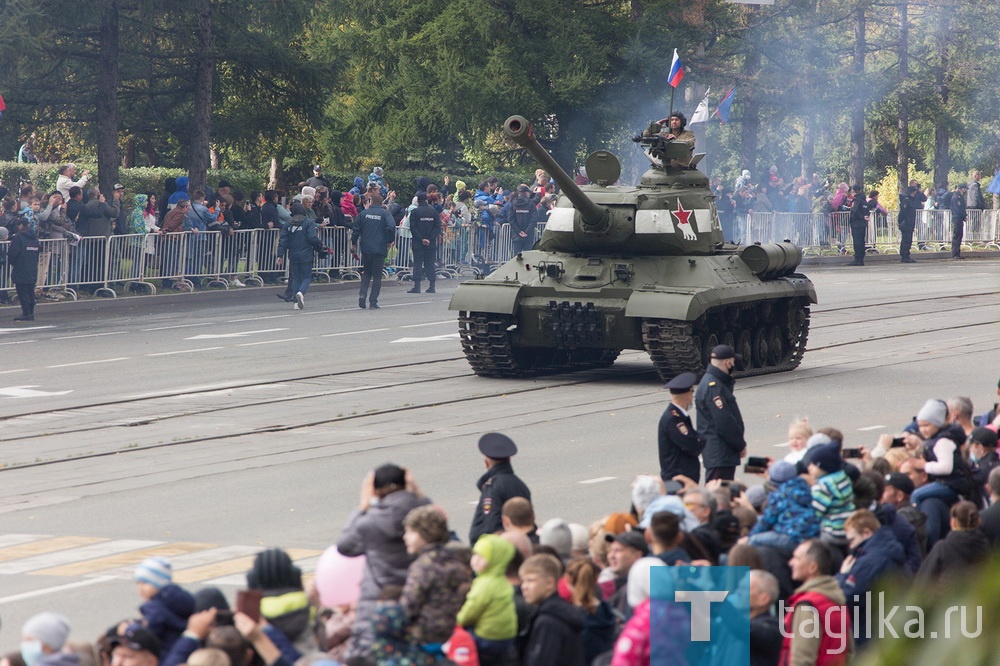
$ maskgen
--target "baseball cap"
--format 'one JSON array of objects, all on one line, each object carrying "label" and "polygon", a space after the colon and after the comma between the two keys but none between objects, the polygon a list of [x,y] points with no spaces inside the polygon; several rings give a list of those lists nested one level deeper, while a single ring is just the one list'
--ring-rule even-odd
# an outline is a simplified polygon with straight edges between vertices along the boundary
[{"label": "baseball cap", "polygon": [[914,492],[915,488],[913,481],[906,474],[899,472],[893,472],[885,476],[886,485],[894,487],[907,495],[911,495]]},{"label": "baseball cap", "polygon": [[113,189],[116,190],[123,190],[125,189],[124,185],[120,184],[121,183],[116,183]]},{"label": "baseball cap", "polygon": [[159,659],[161,648],[161,642],[153,632],[145,628],[129,626],[123,634],[112,636],[108,641],[108,647],[113,651],[114,647],[120,646],[124,646],[136,651],[145,651],[151,653]]},{"label": "baseball cap", "polygon": [[609,543],[616,542],[641,552],[644,556],[648,554],[648,547],[642,532],[630,530],[619,534],[609,534],[605,535],[605,541]]}]

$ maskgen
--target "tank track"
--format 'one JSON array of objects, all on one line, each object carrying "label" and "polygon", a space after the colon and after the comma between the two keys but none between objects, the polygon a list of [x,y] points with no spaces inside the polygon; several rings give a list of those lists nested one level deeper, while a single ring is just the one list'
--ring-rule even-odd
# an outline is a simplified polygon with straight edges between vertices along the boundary
[{"label": "tank track", "polygon": [[744,364],[733,373],[734,377],[748,377],[793,370],[800,365],[806,348],[809,326],[809,301],[804,298],[787,298],[713,307],[693,322],[665,319],[643,319],[642,324],[643,344],[661,378],[666,381],[682,372],[702,373],[708,362],[711,349],[718,344],[730,344],[744,357]]},{"label": "tank track", "polygon": [[618,357],[620,350],[612,349],[583,348],[570,350],[519,347],[512,342],[511,331],[516,322],[513,316],[500,314],[462,311],[459,315],[459,329],[462,348],[473,371],[479,376],[512,378],[525,377],[611,366]]}]

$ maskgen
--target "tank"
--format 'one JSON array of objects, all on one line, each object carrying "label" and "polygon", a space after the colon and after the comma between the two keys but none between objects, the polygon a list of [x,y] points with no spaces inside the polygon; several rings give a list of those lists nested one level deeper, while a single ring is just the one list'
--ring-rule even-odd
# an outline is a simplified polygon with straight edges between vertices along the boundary
[{"label": "tank", "polygon": [[816,302],[815,288],[808,278],[796,272],[803,253],[791,242],[742,246],[725,242],[708,178],[696,169],[700,156],[694,155],[688,145],[663,139],[656,123],[636,141],[651,165],[637,186],[613,186],[622,172],[617,157],[604,150],[590,155],[585,166],[592,185],[578,186],[537,141],[531,124],[521,116],[511,116],[503,125],[505,135],[528,151],[559,186],[561,194],[532,250],[521,252],[487,276],[461,283],[450,301],[450,309],[458,311],[461,345],[475,374],[487,377],[516,377],[610,366],[624,349],[645,350],[664,381],[683,371],[703,372],[713,346],[729,343],[744,358],[734,375],[745,376],[793,370],[800,364],[807,345],[810,305]]}]

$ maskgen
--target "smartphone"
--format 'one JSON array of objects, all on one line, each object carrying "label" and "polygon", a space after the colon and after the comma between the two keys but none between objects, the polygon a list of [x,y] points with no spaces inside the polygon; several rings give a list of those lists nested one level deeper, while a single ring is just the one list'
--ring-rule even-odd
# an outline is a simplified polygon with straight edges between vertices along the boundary
[{"label": "smartphone", "polygon": [[281,197],[280,202],[280,203],[282,206],[286,205],[287,201],[287,197]]},{"label": "smartphone", "polygon": [[237,591],[236,598],[235,610],[245,614],[256,622],[260,622],[260,605],[263,593],[259,590],[249,590],[241,590]]},{"label": "smartphone", "polygon": [[862,453],[860,448],[844,448],[842,451],[842,458],[853,458],[858,459],[862,457]]},{"label": "smartphone", "polygon": [[891,448],[897,448],[905,446],[904,437],[896,437],[892,439]]},{"label": "smartphone", "polygon": [[768,459],[765,457],[757,457],[751,456],[747,458],[746,466],[753,467],[762,467],[766,468],[768,464]]}]

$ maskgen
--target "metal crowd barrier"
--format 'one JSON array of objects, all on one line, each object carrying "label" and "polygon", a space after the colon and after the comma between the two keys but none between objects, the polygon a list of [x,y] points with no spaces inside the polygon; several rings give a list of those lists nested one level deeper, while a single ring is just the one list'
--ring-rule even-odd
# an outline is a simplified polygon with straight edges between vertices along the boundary
[{"label": "metal crowd barrier", "polygon": [[[46,298],[76,298],[79,290],[113,298],[123,290],[153,293],[164,287],[192,291],[196,285],[214,288],[230,288],[238,283],[258,286],[286,279],[287,266],[277,266],[276,253],[281,230],[243,230],[224,235],[217,232],[124,235],[41,240],[37,286]],[[804,248],[807,254],[850,253],[852,246],[848,212],[830,213],[754,213],[735,217],[736,239],[745,244],[790,240]],[[437,249],[437,272],[445,278],[490,272],[513,256],[510,225],[492,227],[476,223],[446,228]],[[319,229],[321,239],[334,253],[317,258],[313,271],[319,280],[360,278],[360,259],[350,252],[351,228],[325,227]],[[916,249],[949,250],[952,227],[950,210],[922,210],[917,212],[914,239]],[[964,228],[963,245],[970,249],[1000,249],[1000,210],[970,210]],[[897,253],[900,239],[896,210],[870,215],[867,244],[876,253]],[[402,281],[412,276],[411,238],[408,230],[400,228],[386,262],[385,273]],[[15,285],[11,282],[7,241],[0,244],[0,293],[8,301]],[[536,240],[540,238],[544,225],[536,226]]]}]

